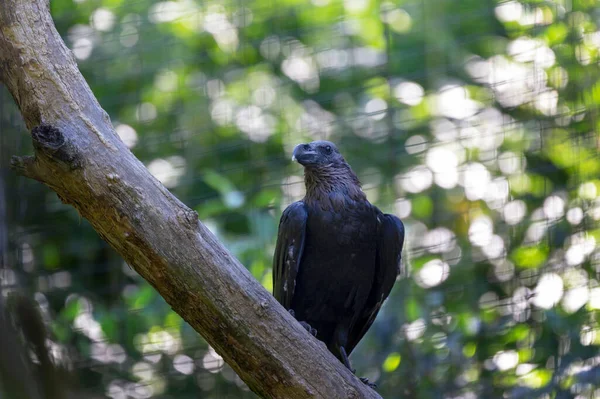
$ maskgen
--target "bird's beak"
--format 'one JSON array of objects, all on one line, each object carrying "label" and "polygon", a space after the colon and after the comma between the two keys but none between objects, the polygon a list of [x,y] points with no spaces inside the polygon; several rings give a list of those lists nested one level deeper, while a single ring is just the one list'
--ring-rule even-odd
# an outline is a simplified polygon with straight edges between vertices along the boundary
[{"label": "bird's beak", "polygon": [[292,161],[295,161],[305,166],[308,164],[314,163],[316,160],[317,153],[313,150],[309,144],[299,144],[294,149],[292,157]]}]

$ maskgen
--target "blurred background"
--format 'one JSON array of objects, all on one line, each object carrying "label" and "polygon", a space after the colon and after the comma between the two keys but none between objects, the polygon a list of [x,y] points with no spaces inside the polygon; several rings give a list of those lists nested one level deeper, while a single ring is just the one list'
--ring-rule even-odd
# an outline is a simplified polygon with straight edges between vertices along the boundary
[{"label": "blurred background", "polygon": [[[281,210],[304,195],[302,168],[289,160],[295,144],[318,139],[334,140],[359,176],[370,201],[403,219],[408,233],[403,262],[407,268],[373,326],[351,357],[358,374],[374,379],[383,398],[600,398],[600,122],[600,7],[595,0],[384,0],[249,0],[245,1],[51,0],[56,25],[102,106],[108,111],[120,137],[158,179],[188,205],[269,291],[271,287],[271,262]],[[53,360],[72,375],[66,382],[84,398],[256,398],[225,363],[77,214],[46,187],[8,171],[9,155],[33,153],[20,113],[4,86],[0,86],[0,275],[3,296],[16,291],[36,301],[51,335],[48,343]]]}]

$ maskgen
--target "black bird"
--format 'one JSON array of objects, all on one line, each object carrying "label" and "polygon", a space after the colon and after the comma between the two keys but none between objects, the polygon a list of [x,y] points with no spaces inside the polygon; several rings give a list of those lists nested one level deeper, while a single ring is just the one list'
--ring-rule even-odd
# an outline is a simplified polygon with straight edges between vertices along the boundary
[{"label": "black bird", "polygon": [[348,357],[372,324],[384,301],[388,296],[399,273],[404,236],[404,224],[395,216],[382,213],[379,209],[368,202],[357,177],[333,143],[326,141],[317,141],[307,144],[301,144],[295,147],[292,159],[304,166],[306,191],[305,198],[287,207],[281,217],[273,264],[273,292],[276,299],[287,309],[314,335],[326,344],[329,350],[347,367],[352,370]]}]

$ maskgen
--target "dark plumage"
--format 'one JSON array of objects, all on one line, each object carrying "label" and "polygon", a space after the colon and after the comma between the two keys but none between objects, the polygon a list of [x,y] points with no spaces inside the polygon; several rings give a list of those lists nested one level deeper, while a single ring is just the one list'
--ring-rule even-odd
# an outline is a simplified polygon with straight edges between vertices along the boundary
[{"label": "dark plumage", "polygon": [[274,297],[300,321],[315,329],[317,338],[324,342],[332,353],[350,369],[348,356],[371,326],[383,302],[389,294],[399,272],[404,235],[404,226],[397,217],[382,212],[368,202],[358,179],[332,142],[316,141],[309,144],[300,144],[295,149],[292,157],[305,167],[306,194],[303,200],[293,203],[282,213],[273,264]]}]

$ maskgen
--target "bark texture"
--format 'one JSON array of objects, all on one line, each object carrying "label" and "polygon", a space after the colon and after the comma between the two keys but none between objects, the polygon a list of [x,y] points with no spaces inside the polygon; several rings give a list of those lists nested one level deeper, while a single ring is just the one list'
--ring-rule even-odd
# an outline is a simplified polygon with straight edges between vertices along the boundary
[{"label": "bark texture", "polygon": [[256,393],[266,398],[379,398],[377,394],[354,377],[325,347],[302,328],[222,245],[198,219],[197,214],[178,200],[154,178],[119,139],[106,112],[101,108],[78,69],[74,57],[57,32],[51,17],[47,0],[0,0],[0,79],[8,88],[19,107],[32,136],[36,155],[13,158],[12,165],[17,172],[44,183],[56,192],[63,202],[71,204],[122,257],[161,294],[177,313],[202,335]]}]

